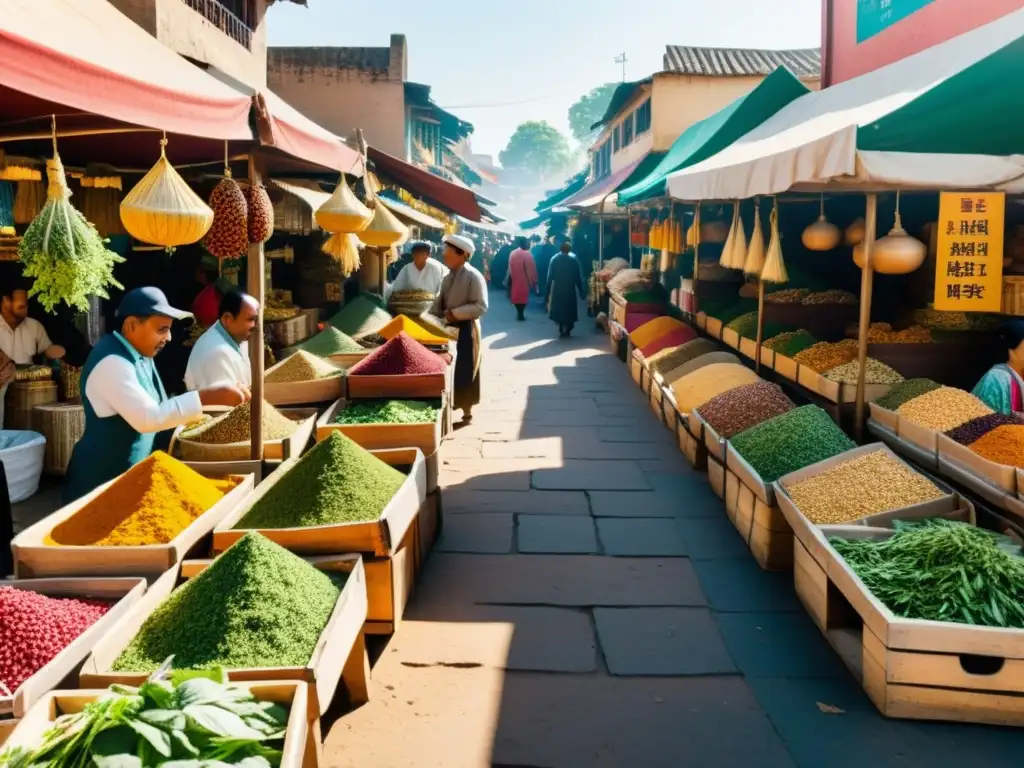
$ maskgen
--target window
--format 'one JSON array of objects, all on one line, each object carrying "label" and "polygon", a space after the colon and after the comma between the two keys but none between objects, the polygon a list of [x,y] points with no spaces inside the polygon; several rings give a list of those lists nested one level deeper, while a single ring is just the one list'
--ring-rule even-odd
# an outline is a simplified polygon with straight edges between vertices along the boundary
[{"label": "window", "polygon": [[652,105],[651,100],[649,97],[635,112],[635,134],[639,135],[651,129]]},{"label": "window", "polygon": [[632,113],[626,117],[622,124],[622,144],[624,148],[633,142],[633,115]]},{"label": "window", "polygon": [[594,151],[592,167],[593,171],[593,179],[598,180],[609,175],[611,171],[612,139],[608,138],[599,148]]},{"label": "window", "polygon": [[618,152],[621,146],[621,134],[620,127],[616,126],[614,133],[614,151]]}]

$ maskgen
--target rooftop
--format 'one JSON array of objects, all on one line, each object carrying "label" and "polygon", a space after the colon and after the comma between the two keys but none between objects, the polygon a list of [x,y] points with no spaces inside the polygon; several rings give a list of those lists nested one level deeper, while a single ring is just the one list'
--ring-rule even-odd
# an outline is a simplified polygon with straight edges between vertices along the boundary
[{"label": "rooftop", "polygon": [[768,75],[783,65],[799,78],[819,78],[821,73],[821,53],[819,48],[788,50],[765,50],[726,48],[714,48],[667,45],[663,62],[665,71],[681,74],[721,77]]}]

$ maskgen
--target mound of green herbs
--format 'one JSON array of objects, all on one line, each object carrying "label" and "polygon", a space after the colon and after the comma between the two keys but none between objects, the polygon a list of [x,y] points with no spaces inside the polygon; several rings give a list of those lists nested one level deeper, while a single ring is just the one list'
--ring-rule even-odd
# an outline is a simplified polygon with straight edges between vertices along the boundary
[{"label": "mound of green herbs", "polygon": [[272,529],[315,526],[378,520],[386,507],[405,481],[405,476],[336,430],[297,461],[253,506],[236,525],[235,529]]},{"label": "mound of green herbs", "polygon": [[831,545],[841,555],[870,591],[895,614],[902,617],[997,627],[1024,628],[1024,561],[1019,548],[1010,538],[960,522],[932,519],[917,523],[895,522],[896,533],[884,540],[830,538]]},{"label": "mound of green herbs", "polygon": [[306,666],[333,611],[344,582],[344,574],[327,574],[259,534],[249,533],[240,539],[202,572],[172,592],[150,616],[112,666],[115,671],[150,672],[159,667],[167,657],[174,656],[174,666],[181,669],[205,669],[220,666],[230,669]]},{"label": "mound of green herbs", "polygon": [[441,407],[440,401],[380,400],[363,400],[350,403],[335,416],[333,423],[338,424],[407,424],[430,423],[434,422]]},{"label": "mound of green herbs", "polygon": [[364,348],[357,342],[349,336],[333,326],[328,325],[323,331],[298,345],[298,349],[303,350],[311,354],[323,357],[341,354],[363,352]]},{"label": "mound of green herbs", "polygon": [[255,699],[249,691],[225,683],[223,670],[215,670],[210,677],[173,677],[170,681],[155,676],[139,687],[113,685],[106,696],[86,705],[80,713],[59,716],[38,747],[10,749],[0,754],[0,766],[7,768],[145,768],[160,766],[167,768],[211,768],[215,766],[232,765],[247,768],[272,768],[280,764],[289,710],[275,703]]}]

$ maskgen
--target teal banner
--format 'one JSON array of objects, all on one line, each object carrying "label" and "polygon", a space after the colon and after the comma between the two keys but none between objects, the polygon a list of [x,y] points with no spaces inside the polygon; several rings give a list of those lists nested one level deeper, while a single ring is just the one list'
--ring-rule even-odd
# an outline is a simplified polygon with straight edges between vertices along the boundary
[{"label": "teal banner", "polygon": [[861,43],[908,17],[929,4],[935,0],[857,0],[857,43]]}]

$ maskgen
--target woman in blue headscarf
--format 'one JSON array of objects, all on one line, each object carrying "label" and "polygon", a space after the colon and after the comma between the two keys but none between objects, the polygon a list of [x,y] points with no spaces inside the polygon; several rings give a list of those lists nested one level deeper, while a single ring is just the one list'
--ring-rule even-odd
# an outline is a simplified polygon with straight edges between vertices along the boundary
[{"label": "woman in blue headscarf", "polygon": [[1007,362],[995,365],[985,374],[974,389],[972,393],[997,412],[1008,415],[1024,411],[1024,347],[1024,320],[1009,320],[999,329],[999,337],[1007,349]]}]

